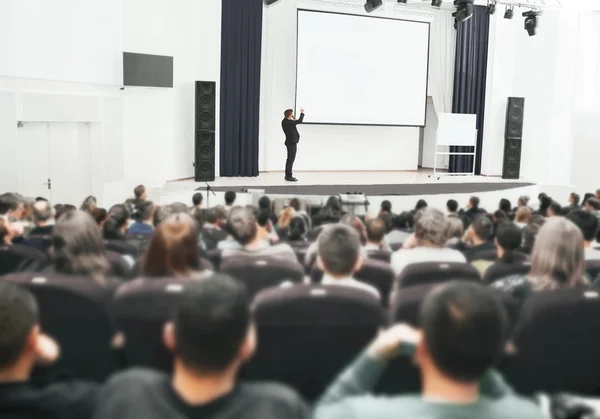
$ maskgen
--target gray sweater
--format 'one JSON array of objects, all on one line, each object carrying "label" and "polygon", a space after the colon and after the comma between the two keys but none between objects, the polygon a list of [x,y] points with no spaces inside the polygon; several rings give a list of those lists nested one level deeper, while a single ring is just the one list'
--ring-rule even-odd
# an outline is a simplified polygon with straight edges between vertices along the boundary
[{"label": "gray sweater", "polygon": [[534,404],[515,395],[498,373],[490,372],[481,380],[481,395],[479,400],[472,404],[451,404],[423,400],[419,394],[390,397],[376,397],[370,393],[379,379],[385,367],[384,363],[377,361],[364,353],[335,380],[315,407],[314,419],[400,419],[404,418],[439,419],[544,419],[541,410]]}]

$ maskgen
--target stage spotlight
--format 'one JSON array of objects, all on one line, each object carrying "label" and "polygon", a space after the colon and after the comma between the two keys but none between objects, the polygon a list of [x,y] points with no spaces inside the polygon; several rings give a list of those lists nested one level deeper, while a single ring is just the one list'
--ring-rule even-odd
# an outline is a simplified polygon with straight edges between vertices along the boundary
[{"label": "stage spotlight", "polygon": [[443,0],[432,0],[431,2],[431,6],[433,7],[440,8],[442,4]]},{"label": "stage spotlight", "polygon": [[491,16],[492,15],[495,13],[496,9],[496,3],[494,2],[490,2],[488,6],[488,12]]},{"label": "stage spotlight", "polygon": [[457,6],[457,10],[451,15],[460,23],[461,23],[469,19],[473,16],[473,0],[454,0],[454,5]]},{"label": "stage spotlight", "polygon": [[364,6],[366,13],[370,13],[383,5],[383,0],[367,0]]},{"label": "stage spotlight", "polygon": [[504,16],[505,19],[512,19],[514,15],[514,7],[512,6],[507,6]]},{"label": "stage spotlight", "polygon": [[529,36],[533,36],[537,34],[538,21],[538,17],[541,12],[532,10],[533,11],[524,12],[522,17],[525,17],[524,26],[525,30],[528,32]]}]

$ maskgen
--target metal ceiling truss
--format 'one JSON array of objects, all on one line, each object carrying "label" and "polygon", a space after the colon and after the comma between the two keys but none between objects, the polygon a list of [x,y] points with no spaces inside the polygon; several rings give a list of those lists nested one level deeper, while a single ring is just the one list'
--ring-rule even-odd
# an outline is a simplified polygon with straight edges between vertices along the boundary
[{"label": "metal ceiling truss", "polygon": [[[315,8],[319,10],[327,10],[343,12],[345,11],[350,13],[355,12],[364,13],[365,0],[297,0],[296,4],[298,8]],[[384,2],[383,6],[373,13],[374,16],[382,12],[389,16],[396,16],[400,18],[410,18],[427,21],[432,21],[434,18],[434,12],[417,8],[411,10],[410,5],[400,4],[395,1],[393,2]]]}]

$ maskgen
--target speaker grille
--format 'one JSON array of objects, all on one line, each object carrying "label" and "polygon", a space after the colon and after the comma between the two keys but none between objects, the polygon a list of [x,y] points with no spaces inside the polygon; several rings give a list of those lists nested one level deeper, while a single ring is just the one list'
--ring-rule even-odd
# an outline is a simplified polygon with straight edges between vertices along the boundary
[{"label": "speaker grille", "polygon": [[507,110],[506,125],[505,136],[509,138],[521,138],[523,130],[524,110],[524,98],[512,97],[508,98]]},{"label": "speaker grille", "polygon": [[518,179],[520,175],[521,147],[521,139],[515,138],[506,138],[505,142],[503,172],[502,177],[509,179]]},{"label": "speaker grille", "polygon": [[213,181],[215,178],[215,133],[211,131],[197,131],[195,134],[195,181]]},{"label": "speaker grille", "polygon": [[216,83],[214,82],[196,81],[196,119],[196,131],[204,130],[213,131],[215,130],[215,97]]}]

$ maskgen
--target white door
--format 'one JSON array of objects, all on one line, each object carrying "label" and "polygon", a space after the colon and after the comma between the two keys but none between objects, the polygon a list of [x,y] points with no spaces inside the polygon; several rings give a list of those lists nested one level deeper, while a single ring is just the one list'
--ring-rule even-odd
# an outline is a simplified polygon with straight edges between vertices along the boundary
[{"label": "white door", "polygon": [[19,151],[18,154],[18,192],[24,196],[33,198],[38,197],[51,198],[48,184],[50,176],[48,154],[48,124],[41,122],[25,122],[18,130]]},{"label": "white door", "polygon": [[91,192],[90,139],[89,124],[85,123],[65,122],[67,123],[49,123],[49,142],[50,176],[52,180],[52,203],[68,203],[78,207]]}]

